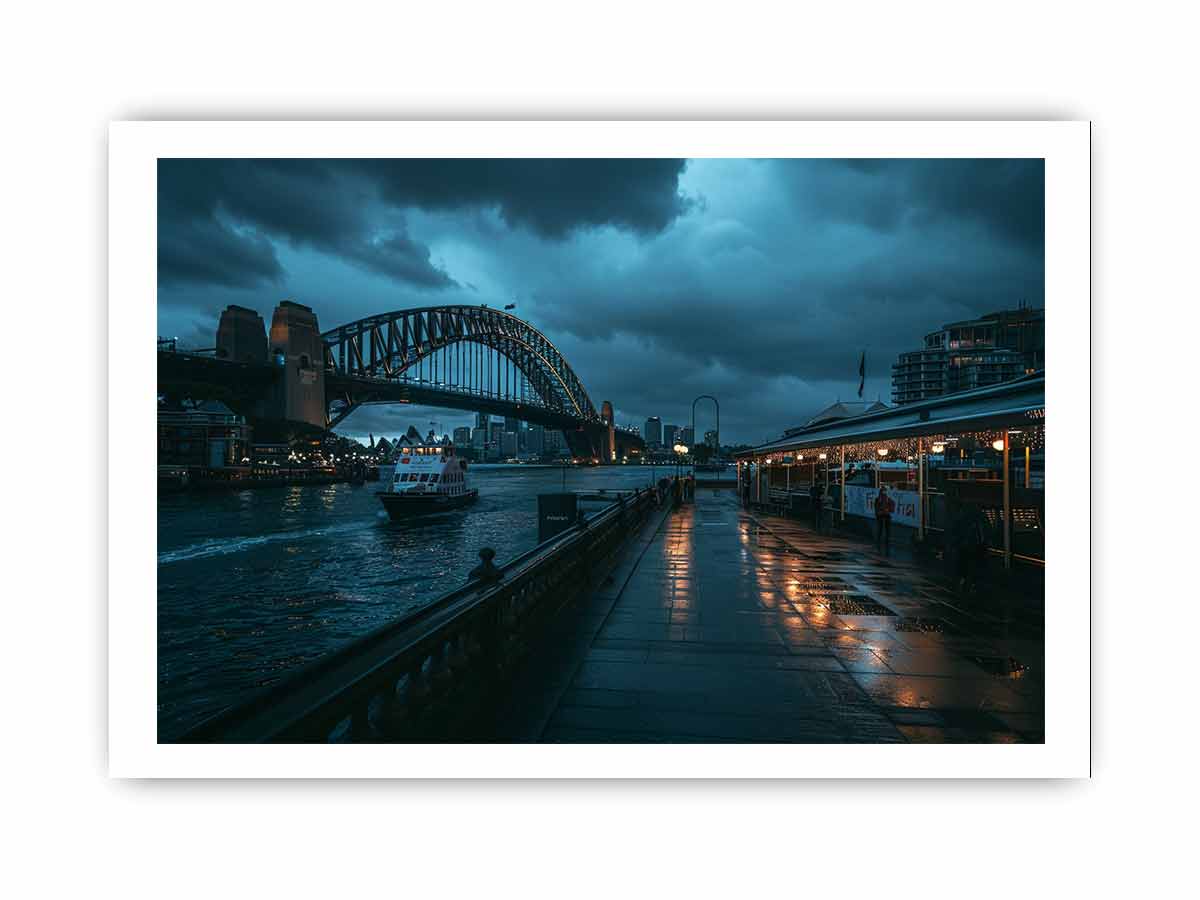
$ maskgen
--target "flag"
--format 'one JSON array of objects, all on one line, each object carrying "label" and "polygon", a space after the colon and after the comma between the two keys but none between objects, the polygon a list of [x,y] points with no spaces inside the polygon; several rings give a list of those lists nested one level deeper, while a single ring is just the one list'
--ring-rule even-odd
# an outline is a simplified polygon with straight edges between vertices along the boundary
[{"label": "flag", "polygon": [[865,349],[860,358],[859,374],[860,376],[860,385],[858,391],[858,396],[861,400],[865,385]]}]

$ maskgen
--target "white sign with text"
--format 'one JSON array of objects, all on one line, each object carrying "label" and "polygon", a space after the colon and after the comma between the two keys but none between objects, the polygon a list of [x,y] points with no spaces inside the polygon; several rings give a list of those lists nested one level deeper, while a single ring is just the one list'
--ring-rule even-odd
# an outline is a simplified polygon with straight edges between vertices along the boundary
[{"label": "white sign with text", "polygon": [[[892,514],[892,522],[918,527],[918,493],[914,491],[895,490],[889,489],[887,495],[895,505]],[[846,514],[871,518],[875,518],[875,500],[878,495],[878,489],[873,487],[846,486]]]}]

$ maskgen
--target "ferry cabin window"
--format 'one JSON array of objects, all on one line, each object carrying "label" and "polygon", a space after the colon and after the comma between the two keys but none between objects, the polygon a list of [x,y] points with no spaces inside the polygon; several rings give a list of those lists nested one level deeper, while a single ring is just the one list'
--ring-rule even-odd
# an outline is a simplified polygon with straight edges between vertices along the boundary
[{"label": "ferry cabin window", "polygon": [[429,478],[428,473],[422,473],[419,478],[420,482],[427,482]]},{"label": "ferry cabin window", "polygon": [[430,483],[437,483],[439,479],[439,473],[433,473],[430,477]]}]

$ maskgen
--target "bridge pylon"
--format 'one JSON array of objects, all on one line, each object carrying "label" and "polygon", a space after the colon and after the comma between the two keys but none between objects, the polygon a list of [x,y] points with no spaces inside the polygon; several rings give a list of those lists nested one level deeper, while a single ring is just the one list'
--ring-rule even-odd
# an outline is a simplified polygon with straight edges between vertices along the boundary
[{"label": "bridge pylon", "polygon": [[283,375],[266,411],[269,416],[294,422],[303,422],[322,429],[326,427],[325,352],[317,317],[309,307],[285,299],[274,310],[269,337],[269,362],[283,369]]},{"label": "bridge pylon", "polygon": [[603,463],[608,464],[615,462],[616,456],[615,428],[614,423],[614,410],[610,401],[604,400],[601,406],[601,418],[605,427],[601,443],[601,459]]}]

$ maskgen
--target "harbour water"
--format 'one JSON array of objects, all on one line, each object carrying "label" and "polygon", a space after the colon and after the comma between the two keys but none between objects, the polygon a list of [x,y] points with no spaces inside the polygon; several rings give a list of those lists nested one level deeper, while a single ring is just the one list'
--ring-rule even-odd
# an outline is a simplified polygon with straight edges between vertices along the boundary
[{"label": "harbour water", "polygon": [[[168,741],[204,717],[377,626],[408,613],[465,582],[482,546],[493,546],[501,563],[536,545],[536,495],[563,489],[564,472],[556,468],[481,465],[472,468],[471,483],[480,490],[480,501],[466,510],[400,523],[390,523],[374,493],[386,482],[273,488],[230,493],[166,495],[158,504],[158,739]],[[573,468],[565,472],[566,490],[633,489],[675,471],[663,466]]]}]

